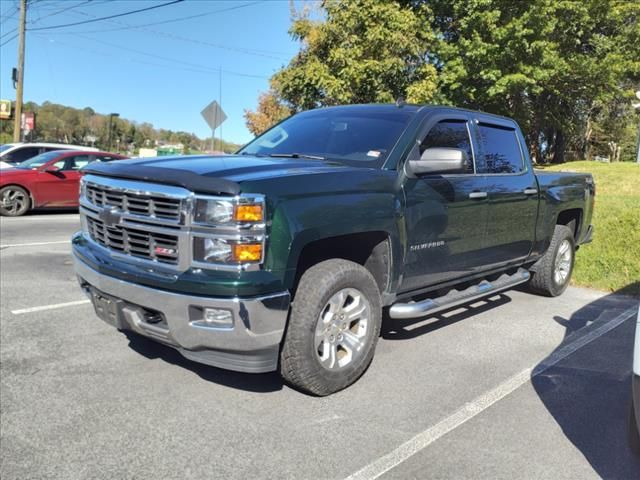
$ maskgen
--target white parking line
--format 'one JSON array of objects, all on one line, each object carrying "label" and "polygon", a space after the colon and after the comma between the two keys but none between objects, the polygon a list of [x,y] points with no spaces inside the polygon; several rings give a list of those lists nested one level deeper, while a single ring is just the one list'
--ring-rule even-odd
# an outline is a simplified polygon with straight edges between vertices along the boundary
[{"label": "white parking line", "polygon": [[346,480],[374,480],[427,447],[440,438],[473,418],[535,377],[590,343],[623,323],[636,314],[637,310],[635,307],[624,312],[619,316],[584,335],[557,350],[535,368],[528,368],[513,376],[493,389],[478,397],[438,423],[418,434],[389,453],[383,456],[349,476]]},{"label": "white parking line", "polygon": [[63,308],[73,306],[81,305],[85,304],[90,303],[90,300],[87,299],[83,300],[69,302],[42,306],[21,309],[11,311],[12,314],[17,315],[23,314],[43,311]]},{"label": "white parking line", "polygon": [[25,243],[17,244],[0,244],[0,249],[12,247],[17,247],[38,246],[47,245],[62,244],[66,244],[70,243],[70,240],[62,240],[64,241],[42,242]]}]

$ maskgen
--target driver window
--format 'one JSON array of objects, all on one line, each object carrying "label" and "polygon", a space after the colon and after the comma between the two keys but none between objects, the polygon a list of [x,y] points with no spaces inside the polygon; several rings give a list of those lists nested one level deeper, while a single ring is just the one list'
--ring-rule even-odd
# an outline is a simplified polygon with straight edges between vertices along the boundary
[{"label": "driver window", "polygon": [[78,170],[90,163],[90,155],[78,155],[72,157],[68,159],[68,162],[65,170]]},{"label": "driver window", "polygon": [[420,144],[420,155],[427,149],[441,147],[463,149],[467,154],[468,159],[466,173],[474,173],[472,148],[466,120],[443,120],[434,125]]}]

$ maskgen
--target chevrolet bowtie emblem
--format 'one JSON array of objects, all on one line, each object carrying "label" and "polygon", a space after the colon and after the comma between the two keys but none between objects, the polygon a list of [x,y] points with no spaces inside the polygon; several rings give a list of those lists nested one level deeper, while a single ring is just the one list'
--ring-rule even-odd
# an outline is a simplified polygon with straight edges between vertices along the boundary
[{"label": "chevrolet bowtie emblem", "polygon": [[122,218],[122,214],[115,209],[117,208],[112,208],[108,209],[104,209],[100,211],[98,215],[100,219],[106,227],[113,227],[120,224]]}]

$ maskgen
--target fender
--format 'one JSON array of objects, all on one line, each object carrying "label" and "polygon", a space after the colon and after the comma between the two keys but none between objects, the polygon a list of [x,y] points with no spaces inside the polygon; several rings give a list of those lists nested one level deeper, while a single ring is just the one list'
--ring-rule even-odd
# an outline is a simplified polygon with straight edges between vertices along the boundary
[{"label": "fender", "polygon": [[[287,289],[292,287],[301,253],[306,246],[316,241],[352,234],[372,232],[383,232],[388,236],[391,247],[391,265],[403,264],[401,258],[402,253],[398,223],[398,211],[399,203],[393,193],[355,193],[335,194],[292,199],[279,204],[273,217],[266,268],[285,271],[284,282]],[[393,268],[391,287],[396,276]],[[275,264],[283,259],[285,263]]]}]

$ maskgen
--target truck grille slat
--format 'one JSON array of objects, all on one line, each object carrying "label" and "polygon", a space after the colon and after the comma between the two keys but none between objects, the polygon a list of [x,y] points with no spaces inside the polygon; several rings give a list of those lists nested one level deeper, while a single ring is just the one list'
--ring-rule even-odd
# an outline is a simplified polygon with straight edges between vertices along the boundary
[{"label": "truck grille slat", "polygon": [[120,212],[153,218],[155,217],[179,222],[181,218],[181,200],[172,198],[161,197],[154,195],[145,195],[124,191],[117,190],[93,183],[88,183],[86,187],[86,197],[90,203],[98,207],[116,207]]},{"label": "truck grille slat", "polygon": [[178,264],[178,236],[145,231],[121,225],[106,227],[101,220],[88,216],[86,218],[89,234],[94,241],[107,248],[141,258],[174,265]]}]

